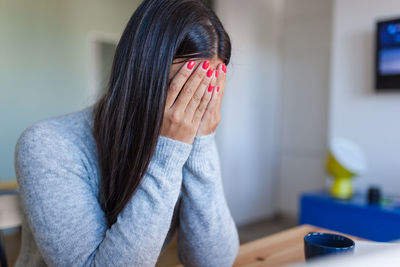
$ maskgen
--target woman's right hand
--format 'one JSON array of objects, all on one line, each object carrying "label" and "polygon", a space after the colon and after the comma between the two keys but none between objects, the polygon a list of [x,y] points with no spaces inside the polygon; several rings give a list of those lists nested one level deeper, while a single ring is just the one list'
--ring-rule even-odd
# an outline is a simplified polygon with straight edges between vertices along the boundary
[{"label": "woman's right hand", "polygon": [[213,93],[209,89],[215,82],[213,70],[209,68],[209,61],[200,62],[196,67],[196,61],[190,61],[185,63],[172,80],[168,91],[164,113],[164,116],[161,131],[161,135],[179,141],[191,144],[193,141],[204,113]]}]

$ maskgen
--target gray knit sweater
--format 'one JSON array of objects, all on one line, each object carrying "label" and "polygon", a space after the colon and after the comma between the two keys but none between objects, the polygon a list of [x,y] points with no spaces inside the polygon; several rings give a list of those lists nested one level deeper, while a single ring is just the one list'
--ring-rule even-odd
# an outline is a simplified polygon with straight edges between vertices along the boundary
[{"label": "gray knit sweater", "polygon": [[175,231],[178,231],[178,251],[181,262],[186,266],[231,266],[238,251],[238,240],[237,231],[225,201],[221,180],[218,155],[213,134],[195,138],[193,145],[187,144],[164,137],[159,137],[155,152],[140,186],[110,229],[108,229],[104,213],[100,207],[98,198],[100,175],[93,132],[92,106],[78,112],[39,122],[24,131],[16,146],[15,168],[24,210],[24,220],[22,228],[22,245],[16,266],[154,266],[160,253]]}]

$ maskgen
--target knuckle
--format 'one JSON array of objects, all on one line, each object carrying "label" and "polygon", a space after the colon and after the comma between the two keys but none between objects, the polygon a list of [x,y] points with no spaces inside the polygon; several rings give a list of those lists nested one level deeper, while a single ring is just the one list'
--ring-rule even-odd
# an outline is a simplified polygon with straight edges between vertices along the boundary
[{"label": "knuckle", "polygon": [[199,94],[197,93],[192,96],[192,100],[193,102],[198,104],[198,102],[199,104],[201,100],[201,96],[197,95]]},{"label": "knuckle", "polygon": [[208,88],[208,87],[210,84],[210,80],[206,79],[203,79],[201,83],[202,85],[203,86],[207,88]]},{"label": "knuckle", "polygon": [[185,88],[185,94],[189,95],[193,95],[193,94],[195,90],[196,89],[191,86],[189,86]]},{"label": "knuckle", "polygon": [[188,71],[182,71],[180,74],[180,78],[186,80],[189,78],[191,73]]},{"label": "knuckle", "polygon": [[172,92],[176,92],[180,89],[177,81],[175,80],[173,80],[170,85],[170,91]]},{"label": "knuckle", "polygon": [[195,78],[201,80],[203,79],[203,75],[205,75],[201,72],[199,71],[195,73]]},{"label": "knuckle", "polygon": [[179,111],[175,110],[172,113],[171,111],[170,118],[171,122],[176,123],[180,123],[182,119],[182,117]]},{"label": "knuckle", "polygon": [[202,102],[198,107],[199,108],[197,108],[200,113],[204,113],[204,112],[206,108],[206,103]]}]

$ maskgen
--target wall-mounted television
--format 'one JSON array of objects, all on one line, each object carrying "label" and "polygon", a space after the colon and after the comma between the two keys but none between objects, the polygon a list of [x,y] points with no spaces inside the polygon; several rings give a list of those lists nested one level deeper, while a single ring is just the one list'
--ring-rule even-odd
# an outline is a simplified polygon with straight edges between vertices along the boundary
[{"label": "wall-mounted television", "polygon": [[376,90],[380,91],[383,90],[392,90],[396,89],[400,91],[400,18],[377,22],[376,50]]}]

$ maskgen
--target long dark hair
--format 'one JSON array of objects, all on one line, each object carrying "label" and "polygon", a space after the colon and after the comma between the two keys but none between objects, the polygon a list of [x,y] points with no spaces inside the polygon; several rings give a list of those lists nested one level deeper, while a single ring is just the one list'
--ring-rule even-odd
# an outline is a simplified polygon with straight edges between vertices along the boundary
[{"label": "long dark hair", "polygon": [[138,8],[129,21],[118,44],[112,67],[107,93],[94,105],[94,136],[96,141],[101,178],[99,194],[102,208],[105,214],[109,227],[116,222],[118,215],[124,208],[135,192],[139,185],[152,157],[160,133],[169,81],[170,68],[174,59],[206,58],[219,57],[225,64],[229,63],[231,52],[231,46],[229,37],[214,12],[210,9],[200,0],[145,0]]}]

